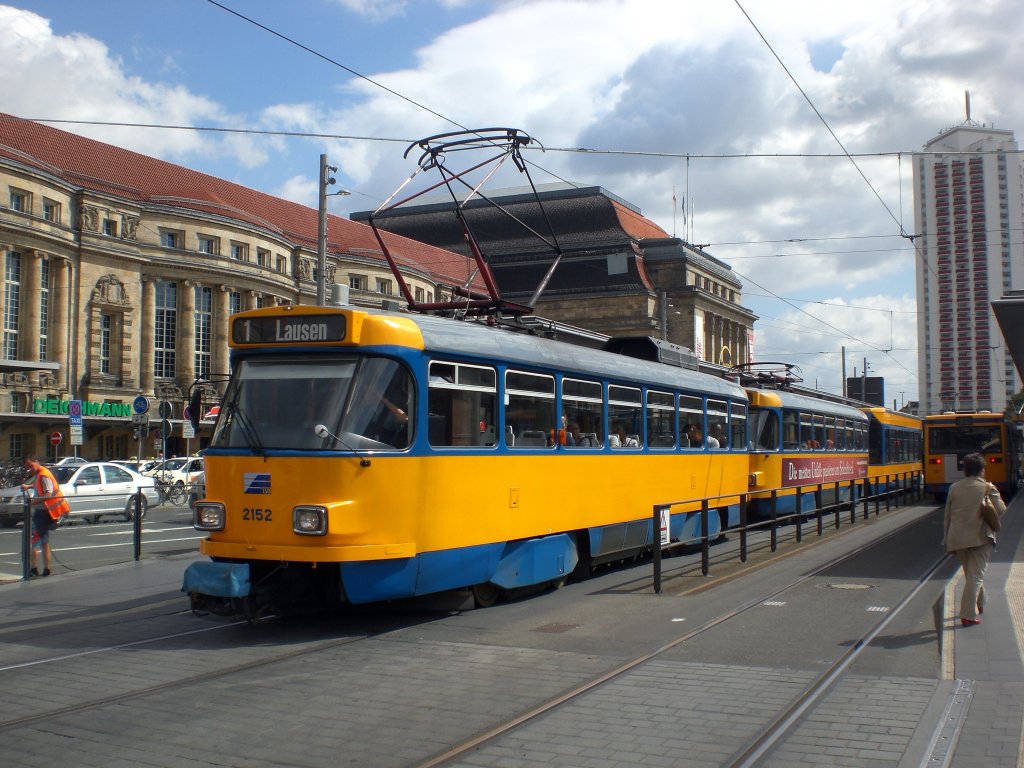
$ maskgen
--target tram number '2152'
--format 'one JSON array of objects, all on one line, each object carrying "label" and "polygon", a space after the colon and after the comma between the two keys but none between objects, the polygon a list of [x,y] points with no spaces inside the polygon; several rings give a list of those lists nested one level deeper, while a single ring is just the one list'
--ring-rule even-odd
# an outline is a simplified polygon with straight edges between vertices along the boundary
[{"label": "tram number '2152'", "polygon": [[272,510],[268,508],[267,509],[257,508],[243,508],[243,520],[270,522],[272,519]]}]

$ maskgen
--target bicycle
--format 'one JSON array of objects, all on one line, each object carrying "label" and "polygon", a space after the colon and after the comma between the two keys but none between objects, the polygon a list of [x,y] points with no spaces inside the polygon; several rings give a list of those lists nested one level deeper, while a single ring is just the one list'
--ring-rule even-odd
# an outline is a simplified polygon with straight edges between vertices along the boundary
[{"label": "bicycle", "polygon": [[180,507],[184,505],[188,496],[184,485],[177,483],[169,483],[158,481],[156,487],[159,497],[159,503],[161,504],[168,501],[175,506]]}]

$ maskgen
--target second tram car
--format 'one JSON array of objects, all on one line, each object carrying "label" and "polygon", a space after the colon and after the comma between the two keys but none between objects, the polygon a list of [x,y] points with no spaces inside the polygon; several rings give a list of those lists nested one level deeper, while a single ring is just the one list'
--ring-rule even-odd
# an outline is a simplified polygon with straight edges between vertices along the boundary
[{"label": "second tram car", "polygon": [[[800,513],[810,513],[819,506],[850,501],[856,498],[858,482],[868,475],[868,419],[860,410],[852,406],[782,389],[748,389],[749,415],[752,430],[750,459],[751,487],[750,509],[753,516],[763,518]],[[822,484],[821,500],[807,487]]]},{"label": "second tram car", "polygon": [[1020,477],[1020,449],[1021,437],[1017,425],[1002,413],[982,412],[950,412],[927,416],[924,421],[924,464],[925,492],[941,498],[945,496],[951,484],[963,478],[963,457],[970,453],[979,452],[985,457],[986,479],[997,486],[1005,499],[1011,497],[1016,491]]},{"label": "second tram car", "polygon": [[[716,533],[739,522],[739,499],[748,489],[747,394],[738,384],[692,369],[504,330],[480,322],[337,307],[284,306],[244,312],[231,318],[232,374],[205,459],[207,497],[195,504],[195,527],[207,532],[200,551],[211,558],[188,567],[183,586],[196,609],[257,616],[335,604],[383,601],[468,587],[483,606],[507,589],[562,582],[571,572],[647,550],[653,542],[652,507],[672,500],[671,535],[676,541]],[[839,428],[821,412],[821,439],[830,425],[848,447],[862,444],[863,414],[843,412]],[[795,468],[819,464],[823,454],[788,459]],[[710,500],[709,531],[701,531],[699,510],[704,499]],[[853,450],[840,461],[856,464],[860,454]]]},{"label": "second tram car", "polygon": [[868,418],[868,460],[867,493],[871,494],[893,489],[908,481],[920,483],[922,471],[922,438],[923,430],[921,417],[893,411],[880,407],[863,408]]}]

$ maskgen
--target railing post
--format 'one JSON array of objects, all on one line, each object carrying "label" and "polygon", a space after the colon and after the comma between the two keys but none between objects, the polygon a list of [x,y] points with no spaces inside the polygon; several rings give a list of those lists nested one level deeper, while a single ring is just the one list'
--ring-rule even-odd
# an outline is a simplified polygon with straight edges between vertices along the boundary
[{"label": "railing post", "polygon": [[141,536],[142,522],[141,507],[142,489],[138,487],[134,499],[133,530],[133,552],[134,560],[137,561],[141,559]]},{"label": "railing post", "polygon": [[23,503],[22,553],[22,579],[27,581],[30,577],[31,549],[32,543],[31,536],[32,532],[31,509],[31,500],[26,490],[22,489]]},{"label": "railing post", "polygon": [[777,518],[778,514],[777,507],[777,489],[771,490],[771,515],[770,538],[770,548],[772,552],[777,552]]},{"label": "railing post", "polygon": [[889,489],[891,479],[891,475],[887,474],[885,476],[885,506],[887,514],[890,510],[890,500],[891,492]]},{"label": "railing post", "polygon": [[795,538],[798,543],[802,541],[802,486],[798,486],[796,490],[795,499],[795,511],[794,520],[796,528],[795,529]]},{"label": "railing post", "polygon": [[661,526],[661,506],[655,505],[653,508],[652,528],[654,541],[653,543],[654,591],[656,594],[660,594],[662,590],[662,550],[660,530]]},{"label": "railing post", "polygon": [[702,533],[701,546],[701,568],[703,576],[707,576],[709,572],[709,553],[708,510],[709,508],[708,501],[705,497],[702,501],[700,515],[701,529]]},{"label": "railing post", "polygon": [[862,503],[863,505],[863,519],[867,520],[869,516],[869,506],[870,484],[870,478],[865,476],[863,483]]},{"label": "railing post", "polygon": [[819,537],[823,535],[823,525],[824,503],[823,486],[819,483],[815,491],[816,521],[817,534]]},{"label": "railing post", "polygon": [[857,482],[854,478],[849,481],[850,486],[849,490],[850,494],[850,524],[853,525],[856,521],[856,513],[857,499],[856,494]]},{"label": "railing post", "polygon": [[741,497],[740,504],[740,558],[743,563],[747,563],[747,536],[748,514],[748,508],[749,494],[745,494]]},{"label": "railing post", "polygon": [[834,526],[837,530],[841,524],[841,481],[836,481],[834,485]]}]

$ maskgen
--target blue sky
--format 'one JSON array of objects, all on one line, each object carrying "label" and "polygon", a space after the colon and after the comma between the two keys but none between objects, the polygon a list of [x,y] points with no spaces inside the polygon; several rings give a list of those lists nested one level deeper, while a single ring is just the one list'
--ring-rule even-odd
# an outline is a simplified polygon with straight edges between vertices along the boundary
[{"label": "blue sky", "polygon": [[[913,232],[911,154],[940,131],[964,121],[964,91],[970,89],[973,119],[1024,131],[1024,103],[1016,96],[1024,63],[1024,16],[1011,0],[863,0],[854,4],[815,0],[294,0],[179,0],[157,3],[128,0],[0,0],[1,110],[25,118],[200,126],[305,134],[291,137],[53,123],[57,126],[315,206],[318,154],[327,152],[350,196],[330,198],[333,214],[374,208],[414,170],[402,142],[464,127],[514,126],[537,138],[549,151],[529,154],[537,184],[562,179],[601,186],[633,203],[666,230],[700,244],[732,266],[744,284],[744,304],[758,314],[755,356],[801,365],[806,383],[836,392],[841,387],[841,348],[846,347],[848,375],[867,358],[872,372],[886,377],[888,401],[917,399],[914,254],[899,232]],[[842,153],[828,127],[856,159],[859,170]]]}]

